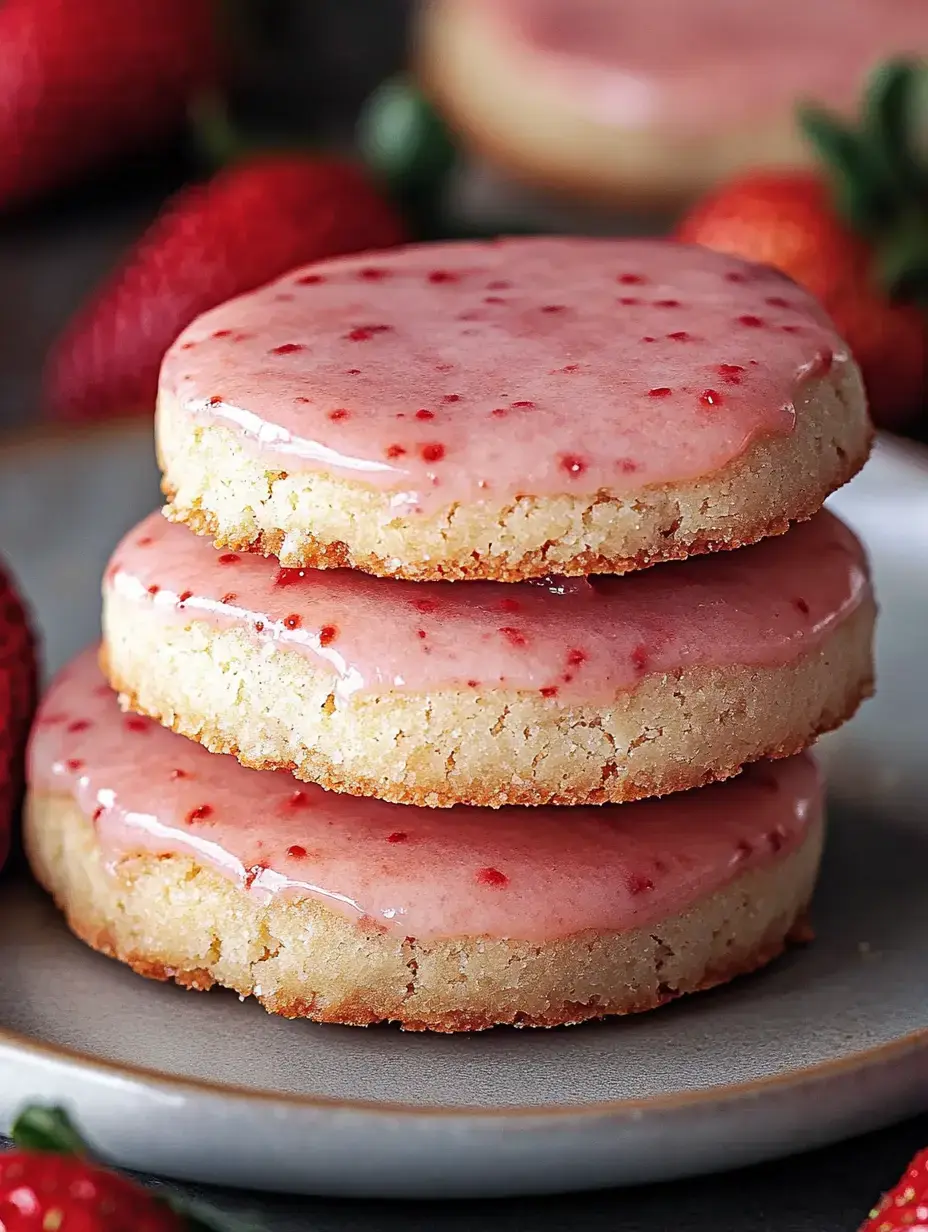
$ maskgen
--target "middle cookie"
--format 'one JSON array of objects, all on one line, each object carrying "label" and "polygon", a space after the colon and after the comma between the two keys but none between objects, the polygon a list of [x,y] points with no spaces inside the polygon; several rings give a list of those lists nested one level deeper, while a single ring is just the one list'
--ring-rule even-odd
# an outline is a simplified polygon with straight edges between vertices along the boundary
[{"label": "middle cookie", "polygon": [[620,802],[682,790],[731,776],[755,758],[792,755],[849,717],[871,688],[874,606],[863,550],[851,531],[825,511],[781,537],[732,553],[663,566],[625,578],[557,579],[520,583],[408,583],[350,572],[283,569],[263,557],[223,551],[154,513],[126,536],[114,555],[104,579],[104,669],[125,705],[251,767],[288,767],[298,777],[343,792],[426,806]]}]

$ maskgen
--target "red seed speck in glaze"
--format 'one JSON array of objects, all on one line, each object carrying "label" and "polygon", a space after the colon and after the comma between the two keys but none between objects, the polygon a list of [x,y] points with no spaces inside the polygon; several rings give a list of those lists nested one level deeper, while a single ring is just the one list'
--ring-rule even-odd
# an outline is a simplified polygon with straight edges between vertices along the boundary
[{"label": "red seed speck in glaze", "polygon": [[333,421],[340,421],[350,417],[350,411],[345,408],[338,408],[328,412],[328,418]]},{"label": "red seed speck in glaze", "polygon": [[178,604],[182,605],[193,596],[193,592],[190,590],[184,590],[178,597]]},{"label": "red seed speck in glaze", "polygon": [[147,592],[148,594],[153,597],[157,595],[160,591],[160,587],[156,584],[148,585]]},{"label": "red seed speck in glaze", "polygon": [[445,446],[439,443],[428,443],[420,447],[420,453],[423,459],[427,462],[436,462],[444,458],[445,454]]},{"label": "red seed speck in glaze", "polygon": [[217,557],[218,563],[225,565],[231,565],[239,562],[241,558],[237,553],[224,553]]},{"label": "red seed speck in glaze", "polygon": [[223,399],[221,395],[211,395],[207,400],[208,405],[217,406],[222,405]]},{"label": "red seed speck in glaze", "polygon": [[618,276],[616,281],[623,285],[643,285],[648,281],[645,277],[641,275],[630,273],[625,273]]},{"label": "red seed speck in glaze", "polygon": [[408,834],[405,832],[398,831],[392,833],[387,836],[386,841],[389,843],[405,843],[408,839]]},{"label": "red seed speck in glaze", "polygon": [[765,323],[763,319],[753,314],[743,314],[737,318],[739,324],[748,328],[763,328]]},{"label": "red seed speck in glaze", "polygon": [[250,867],[245,874],[244,881],[244,885],[247,890],[250,890],[255,882],[263,871],[267,868],[266,864],[260,863]]},{"label": "red seed speck in glaze", "polygon": [[688,341],[692,340],[692,335],[686,331],[675,331],[667,335],[669,340],[680,341]]},{"label": "red seed speck in glaze", "polygon": [[307,852],[305,847],[296,844],[288,847],[287,850],[287,855],[294,859],[301,860],[306,858]]},{"label": "red seed speck in glaze", "polygon": [[212,805],[206,803],[195,806],[188,812],[185,819],[187,824],[191,824],[211,817],[214,811]]},{"label": "red seed speck in glaze", "polygon": [[393,444],[388,446],[385,452],[387,458],[393,459],[405,456],[406,452],[406,449],[398,444]]},{"label": "red seed speck in glaze", "polygon": [[633,306],[641,303],[639,297],[628,296],[618,297],[617,302],[623,306]]},{"label": "red seed speck in glaze", "polygon": [[357,342],[368,341],[376,335],[382,333],[391,331],[392,327],[385,324],[374,324],[355,327],[344,336],[346,340]]},{"label": "red seed speck in glaze", "polygon": [[642,343],[648,343],[646,344],[654,343],[657,339],[653,336],[644,336],[640,339]]},{"label": "red seed speck in glaze", "polygon": [[84,764],[83,760],[74,758],[66,760],[65,764],[68,770],[74,772],[78,772],[83,768]]},{"label": "red seed speck in glaze", "polygon": [[290,354],[304,350],[303,344],[289,343],[285,343],[273,348],[270,353],[280,355]]},{"label": "red seed speck in glaze", "polygon": [[703,406],[710,408],[714,408],[720,406],[723,400],[719,392],[713,389],[707,389],[700,395],[700,401]]},{"label": "red seed speck in glaze", "polygon": [[653,306],[661,308],[675,308],[680,306],[680,301],[673,299],[664,299],[655,301]]},{"label": "red seed speck in glaze", "polygon": [[294,790],[287,799],[286,804],[288,808],[298,809],[309,806],[308,796],[306,792],[302,790]]},{"label": "red seed speck in glaze", "polygon": [[654,890],[654,882],[649,878],[640,874],[630,874],[627,880],[627,887],[631,895],[635,896]]},{"label": "red seed speck in glaze", "polygon": [[557,695],[559,691],[557,686],[545,686],[540,689],[541,696],[545,698],[551,698]]},{"label": "red seed speck in glaze", "polygon": [[536,404],[530,400],[519,400],[511,403],[512,408],[527,409],[534,409]]},{"label": "red seed speck in glaze", "polygon": [[226,592],[221,598],[221,603],[226,604],[231,604],[235,602],[237,598],[236,592]]},{"label": "red seed speck in glaze", "polygon": [[731,283],[743,284],[749,281],[748,277],[745,273],[737,271],[730,271],[725,274],[725,280]]},{"label": "red seed speck in glaze", "polygon": [[507,417],[508,413],[508,408],[498,407],[493,409],[490,413],[492,417],[499,418]]},{"label": "red seed speck in glaze", "polygon": [[568,651],[567,658],[567,664],[571,667],[578,667],[587,661],[587,654],[584,650],[577,648],[573,648]]},{"label": "red seed speck in glaze", "polygon": [[718,366],[718,372],[728,384],[737,385],[741,383],[741,379],[746,369],[740,365],[728,364],[723,363]]},{"label": "red seed speck in glaze", "polygon": [[124,721],[124,725],[127,730],[137,733],[143,733],[148,731],[149,725],[149,721],[142,717],[138,716],[129,716]]},{"label": "red seed speck in glaze", "polygon": [[284,618],[283,623],[286,628],[290,630],[294,630],[300,627],[302,622],[302,619],[300,615],[296,613],[291,613]]},{"label": "red seed speck in glaze", "polygon": [[98,823],[105,811],[103,806],[98,806],[94,811],[92,817],[94,824]]},{"label": "red seed speck in glaze", "polygon": [[185,779],[190,777],[187,771],[179,768],[174,768],[170,773],[169,778],[173,781]]},{"label": "red seed speck in glaze", "polygon": [[368,281],[380,281],[389,277],[391,273],[389,270],[379,267],[363,267],[358,272],[358,277],[363,280]]},{"label": "red seed speck in glaze", "polygon": [[263,620],[256,620],[254,626],[255,630],[259,633],[263,631],[265,626]]},{"label": "red seed speck in glaze", "polygon": [[515,627],[507,626],[499,628],[499,632],[504,635],[511,645],[518,647],[526,646],[526,638],[523,632]]},{"label": "red seed speck in glaze", "polygon": [[66,729],[69,733],[79,733],[88,730],[91,725],[90,721],[85,719],[78,719],[69,723]]},{"label": "red seed speck in glaze", "polygon": [[193,349],[197,345],[195,341],[189,341],[182,344],[180,348],[182,350],[186,350]]},{"label": "red seed speck in glaze", "polygon": [[653,398],[664,398],[670,396],[672,393],[672,389],[668,387],[655,387],[648,391],[649,396]]},{"label": "red seed speck in glaze", "polygon": [[459,276],[456,272],[440,269],[429,271],[428,278],[429,282],[435,284],[453,283],[459,281]]},{"label": "red seed speck in glaze", "polygon": [[415,416],[417,420],[431,420],[435,418],[435,413],[427,408],[421,408],[416,411]]},{"label": "red seed speck in glaze", "polygon": [[509,878],[497,869],[490,867],[486,867],[477,870],[475,877],[477,883],[483,885],[500,888],[508,886],[509,882]]},{"label": "red seed speck in glaze", "polygon": [[638,464],[634,461],[628,458],[625,458],[617,460],[616,465],[623,473],[635,473],[638,469]]},{"label": "red seed speck in glaze", "polygon": [[154,542],[153,537],[149,536],[143,536],[136,541],[136,545],[141,547],[150,546]]},{"label": "red seed speck in glaze", "polygon": [[319,284],[325,281],[324,275],[316,274],[308,274],[300,277],[295,280],[297,285],[314,285]]},{"label": "red seed speck in glaze", "polygon": [[338,630],[336,626],[332,625],[325,625],[321,627],[319,635],[319,642],[320,646],[325,647],[333,643],[336,639],[338,635]]},{"label": "red seed speck in glaze", "polygon": [[584,473],[587,468],[587,464],[583,459],[576,455],[568,454],[570,455],[562,455],[559,459],[559,464],[560,468],[572,476],[576,477]]},{"label": "red seed speck in glaze", "polygon": [[810,611],[810,607],[808,603],[804,598],[798,597],[793,600],[794,607],[803,615],[808,615]]},{"label": "red seed speck in glaze", "polygon": [[474,689],[479,687],[479,681],[475,680],[468,680],[466,683],[468,688]]},{"label": "red seed speck in glaze", "polygon": [[212,337],[215,339],[220,339],[225,338],[231,336],[232,331],[228,329],[221,329],[213,332]]},{"label": "red seed speck in glaze", "polygon": [[417,636],[421,639],[425,639],[427,636],[426,630],[420,629],[417,632]]},{"label": "red seed speck in glaze", "polygon": [[766,297],[764,302],[769,306],[784,309],[788,309],[790,306],[789,302],[784,298],[779,296],[769,296],[771,297]]},{"label": "red seed speck in glaze", "polygon": [[354,376],[361,374],[361,370],[356,368],[351,368],[346,370],[346,374]]},{"label": "red seed speck in glaze", "polygon": [[556,314],[566,310],[566,306],[559,304],[550,304],[542,306],[541,311],[547,314]]},{"label": "red seed speck in glaze", "polygon": [[442,397],[442,402],[450,404],[460,401],[460,395],[456,394],[447,394]]},{"label": "red seed speck in glaze", "polygon": [[484,297],[483,302],[486,304],[503,304],[507,302],[503,297],[494,295]]},{"label": "red seed speck in glaze", "polygon": [[298,581],[306,578],[306,570],[301,568],[293,568],[281,567],[277,572],[275,577],[274,584],[280,586],[288,586]]}]

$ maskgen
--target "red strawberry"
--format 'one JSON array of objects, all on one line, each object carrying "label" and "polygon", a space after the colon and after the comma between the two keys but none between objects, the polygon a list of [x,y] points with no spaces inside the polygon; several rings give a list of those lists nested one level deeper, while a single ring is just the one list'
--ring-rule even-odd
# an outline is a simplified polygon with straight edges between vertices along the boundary
[{"label": "red strawberry", "polygon": [[913,119],[921,69],[914,65],[897,61],[876,74],[868,90],[859,131],[813,108],[800,113],[805,130],[824,158],[822,171],[750,172],[715,190],[681,223],[677,238],[775,266],[817,295],[850,346],[863,371],[874,419],[883,426],[898,425],[919,412],[928,390],[928,212],[925,171],[916,162]]},{"label": "red strawberry", "polygon": [[58,419],[87,420],[118,414],[152,412],[160,362],[165,351],[191,319],[225,300],[263,284],[297,266],[328,257],[398,244],[405,236],[400,218],[361,168],[347,161],[296,154],[265,154],[229,167],[208,183],[182,190],[167,206],[125,261],[74,319],[48,357],[44,385],[46,413]]},{"label": "red strawberry", "polygon": [[0,569],[0,867],[6,857],[14,813],[19,804],[23,781],[23,765],[25,744],[36,698],[36,681],[37,677],[35,643],[22,602],[8,576]]},{"label": "red strawberry", "polygon": [[206,1209],[185,1204],[178,1199],[163,1199],[90,1160],[85,1145],[62,1110],[37,1107],[25,1110],[13,1127],[13,1138],[22,1149],[0,1153],[0,1229],[4,1232],[199,1232],[218,1232],[228,1226]]},{"label": "red strawberry", "polygon": [[883,1196],[858,1232],[919,1232],[928,1229],[928,1148],[917,1154],[896,1186]]},{"label": "red strawberry", "polygon": [[0,207],[24,200],[68,180],[112,155],[142,147],[181,126],[189,101],[203,88],[213,86],[220,71],[211,0],[4,0],[0,5]]}]

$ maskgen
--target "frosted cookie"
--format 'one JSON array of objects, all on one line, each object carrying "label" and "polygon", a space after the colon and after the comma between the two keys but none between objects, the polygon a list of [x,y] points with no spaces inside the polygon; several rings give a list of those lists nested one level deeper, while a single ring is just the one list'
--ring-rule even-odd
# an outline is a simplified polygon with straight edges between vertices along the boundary
[{"label": "frosted cookie", "polygon": [[166,356],[161,379],[156,433],[170,515],[221,546],[269,553],[288,566],[343,566],[415,580],[523,578],[627,571],[658,561],[751,542],[815,513],[828,493],[852,476],[868,455],[870,432],[859,373],[846,348],[808,294],[769,268],[670,241],[553,239],[411,247],[318,265],[214,310],[191,325]]},{"label": "frosted cookie", "polygon": [[793,119],[796,103],[811,98],[852,116],[865,76],[875,64],[898,53],[928,53],[928,20],[923,5],[912,0],[784,0],[775,4],[749,0],[504,0],[433,0],[421,8],[418,60],[425,85],[470,146],[504,168],[554,189],[624,205],[675,205],[752,166],[806,166],[810,158]]},{"label": "frosted cookie", "polygon": [[153,514],[122,540],[106,572],[104,587],[105,670],[125,705],[250,766],[291,768],[298,777],[336,790],[420,805],[580,804],[627,800],[684,789],[732,775],[747,761],[796,752],[849,716],[870,689],[873,604],[862,548],[847,527],[825,512],[786,535],[745,549],[626,576],[521,583],[417,584],[344,571],[290,571],[256,555],[216,551],[205,541]]},{"label": "frosted cookie", "polygon": [[453,817],[304,788],[285,772],[261,774],[214,755],[142,718],[122,716],[88,652],[64,672],[44,702],[31,742],[25,839],[31,865],[81,939],[149,976],[204,990],[217,983],[257,997],[272,1013],[359,1025],[390,1019],[412,1029],[475,1030],[501,1023],[549,1026],[656,1007],[680,994],[710,987],[770,961],[801,925],[814,885],[822,839],[822,791],[814,765],[805,756],[753,768],[729,784],[624,808],[487,812],[460,808]]}]

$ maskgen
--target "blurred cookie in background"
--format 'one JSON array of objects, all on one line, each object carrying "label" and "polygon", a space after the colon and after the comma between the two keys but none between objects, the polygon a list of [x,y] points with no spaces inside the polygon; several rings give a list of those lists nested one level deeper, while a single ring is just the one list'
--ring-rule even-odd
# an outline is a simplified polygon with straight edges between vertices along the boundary
[{"label": "blurred cookie in background", "polygon": [[908,0],[780,0],[776,3],[735,0],[453,0],[426,0],[420,10],[415,34],[417,63],[426,87],[471,149],[520,177],[580,197],[618,206],[674,208],[745,166],[805,166],[810,157],[792,118],[796,102],[809,98],[850,113],[867,70],[890,54],[928,52],[928,6]]}]

